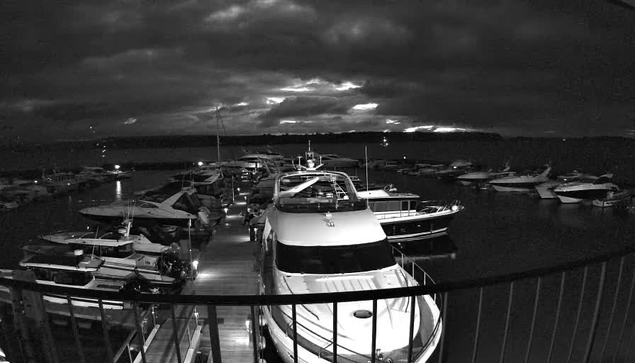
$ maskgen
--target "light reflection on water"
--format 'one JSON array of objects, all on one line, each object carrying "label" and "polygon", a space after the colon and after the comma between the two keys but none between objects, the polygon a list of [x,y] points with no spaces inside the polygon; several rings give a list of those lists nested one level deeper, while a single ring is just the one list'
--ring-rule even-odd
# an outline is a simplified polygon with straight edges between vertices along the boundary
[{"label": "light reflection on water", "polygon": [[122,199],[122,185],[120,180],[117,180],[115,186],[115,200],[117,201],[121,201]]}]

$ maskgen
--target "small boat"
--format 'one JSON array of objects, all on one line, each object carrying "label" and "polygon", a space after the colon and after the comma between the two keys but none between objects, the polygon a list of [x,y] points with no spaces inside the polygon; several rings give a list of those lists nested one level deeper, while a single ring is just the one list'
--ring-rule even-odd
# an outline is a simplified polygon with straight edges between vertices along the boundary
[{"label": "small boat", "polygon": [[[17,278],[31,280],[43,285],[51,285],[90,290],[109,291],[109,292],[126,291],[136,288],[138,281],[133,274],[123,279],[116,280],[110,279],[103,279],[95,276],[104,263],[103,259],[84,255],[82,250],[78,250],[59,255],[41,254],[30,254],[20,261],[21,270],[0,269],[0,277],[12,279]],[[100,304],[97,298],[89,298],[71,297],[72,306],[99,308]],[[46,302],[60,304],[68,304],[68,296],[45,293],[41,295]],[[104,309],[121,310],[128,307],[123,301],[103,300],[101,302]]]},{"label": "small boat", "polygon": [[618,204],[625,203],[629,203],[631,198],[631,194],[629,190],[625,189],[617,191],[609,191],[604,198],[596,199],[592,200],[592,205],[602,208],[612,207]]},{"label": "small boat", "polygon": [[[417,281],[396,262],[386,236],[377,219],[358,194],[347,174],[333,171],[306,170],[279,174],[275,182],[273,202],[264,213],[265,222],[262,241],[262,254],[263,268],[261,273],[260,290],[263,294],[288,294],[327,293],[403,287],[417,285]],[[408,348],[412,347],[412,362],[424,362],[431,356],[439,341],[442,329],[439,310],[433,298],[428,295],[415,298],[414,305],[414,333],[412,338],[409,333],[412,302],[410,298],[379,300],[375,311],[371,300],[338,303],[337,348],[338,362],[368,362],[371,358],[372,324],[376,322],[376,354],[384,361],[402,362],[408,360]],[[331,304],[297,305],[296,320],[297,356],[294,356],[294,340],[289,328],[293,324],[291,305],[262,306],[263,317],[275,347],[283,362],[333,362],[333,312]]]},{"label": "small boat", "polygon": [[438,203],[431,201],[421,201],[420,196],[412,193],[405,193],[381,189],[373,190],[358,190],[358,197],[367,200],[370,208],[374,213],[391,243],[396,243],[420,240],[437,236],[446,233],[449,225],[454,218],[464,207],[457,201],[450,203]]},{"label": "small boat", "polygon": [[588,176],[577,181],[564,184],[554,189],[554,191],[561,203],[568,204],[579,203],[585,200],[604,199],[609,191],[615,192],[621,191],[619,187],[611,181],[613,174],[605,174],[598,177],[594,176]]},{"label": "small boat", "polygon": [[549,177],[548,176],[551,170],[551,166],[547,165],[546,169],[541,173],[537,173],[522,175],[509,176],[490,180],[489,183],[497,192],[529,192],[535,189],[535,186],[549,181]]}]

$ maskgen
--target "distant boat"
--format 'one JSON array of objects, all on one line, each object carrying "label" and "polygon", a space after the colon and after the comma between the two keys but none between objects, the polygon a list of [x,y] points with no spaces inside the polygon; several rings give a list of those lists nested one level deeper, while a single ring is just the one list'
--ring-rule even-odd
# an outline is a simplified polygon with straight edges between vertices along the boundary
[{"label": "distant boat", "polygon": [[557,199],[557,195],[555,194],[554,189],[561,185],[579,180],[587,175],[580,172],[574,171],[568,174],[560,175],[554,180],[550,180],[546,182],[536,185],[535,188],[538,194],[541,199]]},{"label": "distant boat", "polygon": [[474,165],[471,161],[459,159],[454,161],[445,168],[440,169],[435,172],[435,176],[440,179],[448,182],[457,180],[458,176],[468,173]]},{"label": "distant boat", "polygon": [[621,189],[611,181],[613,174],[609,174],[600,175],[599,177],[591,176],[586,177],[574,182],[564,184],[554,189],[554,192],[562,203],[568,204],[573,203],[579,203],[584,200],[604,199],[609,191],[617,192]]},{"label": "distant boat", "polygon": [[487,171],[483,171],[469,172],[458,176],[457,179],[459,183],[465,186],[476,185],[483,185],[491,180],[515,175],[515,172],[510,170],[510,167],[507,163],[504,168],[500,170],[496,171],[491,169]]},{"label": "distant boat", "polygon": [[528,192],[533,191],[536,185],[549,181],[549,177],[548,176],[551,170],[551,166],[549,166],[541,173],[509,176],[490,180],[489,183],[497,192]]}]

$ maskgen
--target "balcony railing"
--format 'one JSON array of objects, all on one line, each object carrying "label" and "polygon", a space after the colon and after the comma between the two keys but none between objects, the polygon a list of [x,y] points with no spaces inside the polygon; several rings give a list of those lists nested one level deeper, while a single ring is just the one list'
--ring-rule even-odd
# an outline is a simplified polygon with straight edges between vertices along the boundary
[{"label": "balcony railing", "polygon": [[[425,273],[410,265],[405,256],[401,260],[405,269],[418,278],[422,285],[404,288],[322,294],[276,295],[161,295],[105,292],[66,288],[10,279],[0,279],[0,284],[11,294],[5,300],[12,308],[12,319],[7,315],[2,319],[3,343],[18,348],[2,347],[9,352],[11,361],[80,362],[100,361],[113,362],[192,362],[197,351],[209,356],[208,362],[245,362],[244,353],[255,363],[260,362],[267,347],[259,311],[261,306],[290,305],[294,314],[298,305],[329,303],[335,313],[339,303],[355,301],[371,301],[374,314],[380,300],[401,297],[439,296],[436,300],[442,312],[443,329],[439,344],[428,362],[625,362],[634,360],[632,348],[635,344],[635,312],[631,311],[635,281],[635,247],[624,250],[551,267],[497,276],[454,282],[433,283]],[[90,337],[78,329],[87,313],[69,304],[60,304],[54,313],[41,297],[44,293],[64,296],[69,300],[77,297],[96,299],[99,303],[94,313],[102,329],[93,329]],[[247,311],[244,328],[249,340],[242,352],[223,350],[220,337],[228,328],[222,322],[236,307]],[[123,300],[131,306],[122,325],[127,327],[124,334],[117,331],[118,322],[113,320],[112,312],[103,308],[103,301]],[[171,337],[160,344],[161,348],[171,352],[158,359],[147,342],[157,338],[157,326],[169,325]],[[60,328],[50,323],[62,314],[67,317],[70,325]],[[346,361],[338,350],[332,349],[326,361]],[[288,354],[287,361],[298,361],[296,338],[293,351]],[[382,362],[384,358],[373,349],[369,361]],[[376,347],[377,325],[373,324],[372,347]],[[291,335],[296,333],[296,322],[292,320]],[[337,347],[337,332],[332,337],[333,347]],[[197,343],[208,338],[209,348]],[[414,323],[411,318],[410,329],[412,335]],[[336,312],[333,327],[337,330]]]}]

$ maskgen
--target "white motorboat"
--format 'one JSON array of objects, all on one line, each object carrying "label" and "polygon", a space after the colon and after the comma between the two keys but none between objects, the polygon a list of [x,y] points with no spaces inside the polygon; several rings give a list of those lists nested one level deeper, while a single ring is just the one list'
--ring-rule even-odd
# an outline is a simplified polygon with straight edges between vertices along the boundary
[{"label": "white motorboat", "polygon": [[490,180],[489,183],[497,192],[529,192],[534,189],[536,185],[549,181],[548,177],[551,170],[551,166],[549,166],[541,173],[509,176]]},{"label": "white motorboat", "polygon": [[515,175],[515,172],[510,170],[510,166],[507,164],[503,169],[496,171],[492,169],[485,171],[481,171],[469,172],[458,176],[457,179],[459,183],[465,186],[475,185],[483,187],[488,182],[491,180]]},{"label": "white motorboat", "polygon": [[131,218],[138,219],[154,219],[158,224],[174,225],[185,227],[198,221],[204,225],[209,225],[209,216],[208,212],[204,210],[199,201],[194,195],[195,191],[191,190],[179,191],[172,195],[168,195],[160,193],[145,193],[143,200],[133,201],[122,201],[104,205],[84,208],[78,212],[91,220],[107,223],[121,223],[123,220]]},{"label": "white motorboat", "polygon": [[420,196],[412,193],[405,193],[380,189],[357,191],[359,197],[368,201],[369,206],[379,221],[390,242],[395,243],[419,240],[432,237],[446,233],[449,225],[454,218],[464,207],[457,201],[450,203],[439,203],[432,201],[421,201]]},{"label": "white motorboat", "polygon": [[131,222],[127,221],[121,229],[96,236],[91,233],[64,232],[48,235],[40,236],[41,239],[58,244],[53,246],[49,245],[27,245],[22,248],[28,253],[37,254],[58,254],[69,250],[82,250],[85,254],[97,257],[105,261],[95,276],[107,279],[122,279],[134,272],[147,281],[149,287],[156,292],[173,292],[179,289],[191,271],[190,264],[180,260],[170,247],[150,242],[144,235],[130,235]]},{"label": "white motorboat", "polygon": [[[22,270],[16,270],[0,269],[0,275],[5,278],[33,280],[39,284],[104,291],[116,292],[133,288],[137,284],[134,274],[124,279],[115,280],[98,278],[96,274],[104,263],[103,259],[84,255],[82,250],[60,255],[38,254],[28,254],[19,264]],[[98,308],[100,304],[97,298],[87,298],[71,297],[72,306]],[[41,295],[46,302],[60,304],[68,304],[68,296],[45,293]],[[101,300],[104,309],[120,310],[126,308],[127,304],[121,301],[107,300]]]},{"label": "white motorboat", "polygon": [[586,174],[577,171],[573,171],[572,173],[560,175],[554,180],[550,180],[546,182],[536,185],[535,188],[538,194],[541,199],[557,199],[557,195],[555,194],[554,189],[561,185],[571,182],[576,181],[586,176]]},{"label": "white motorboat", "polygon": [[85,188],[88,184],[88,182],[82,179],[77,178],[76,174],[68,172],[53,172],[55,173],[43,177],[43,184],[51,194],[57,195],[59,194],[63,194],[79,190]]},{"label": "white motorboat", "polygon": [[604,199],[609,191],[615,192],[621,191],[619,187],[611,181],[613,174],[605,174],[598,177],[592,176],[588,176],[579,180],[578,181],[564,184],[554,189],[554,192],[562,203],[568,204],[575,203],[579,203],[585,200]]},{"label": "white motorboat", "polygon": [[[273,203],[266,209],[262,243],[263,251],[261,281],[261,294],[291,294],[324,293],[395,288],[417,285],[417,281],[397,264],[383,229],[364,200],[360,199],[348,175],[332,171],[308,170],[279,174],[275,182]],[[442,327],[439,310],[431,296],[416,297],[414,308],[414,340],[409,337],[411,298],[401,298],[379,300],[374,311],[372,301],[342,302],[338,304],[336,341],[338,361],[366,362],[371,359],[372,322],[376,321],[376,353],[385,361],[401,362],[407,359],[409,344],[413,347],[413,362],[425,362],[439,343]],[[283,362],[325,362],[333,362],[333,315],[332,304],[297,304],[296,317],[297,357],[294,356],[292,306],[288,305],[262,306],[263,316],[273,342]]]}]

